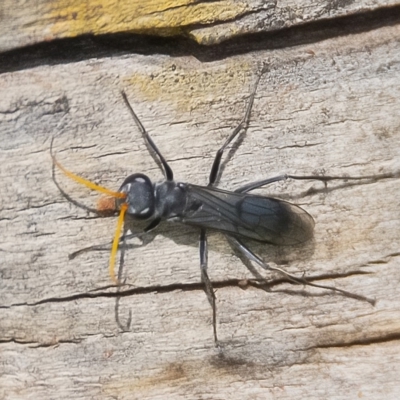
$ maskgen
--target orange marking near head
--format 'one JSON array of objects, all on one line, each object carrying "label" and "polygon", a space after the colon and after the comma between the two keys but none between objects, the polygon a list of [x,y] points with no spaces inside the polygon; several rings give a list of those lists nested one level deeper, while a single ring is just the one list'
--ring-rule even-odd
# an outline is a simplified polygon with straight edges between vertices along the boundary
[{"label": "orange marking near head", "polygon": [[84,185],[89,188],[113,197],[118,198],[124,199],[127,197],[125,193],[118,192],[112,191],[108,189],[98,185],[75,174],[69,171],[62,166],[56,159],[54,155],[52,155],[52,158],[53,162],[65,175],[79,183]]},{"label": "orange marking near head", "polygon": [[125,214],[128,208],[128,204],[127,203],[123,203],[120,210],[120,214],[118,219],[117,226],[113,242],[112,247],[110,258],[109,271],[111,278],[116,284],[120,283],[115,275],[115,271],[114,270],[116,254],[118,249],[119,241],[119,236],[123,225],[124,219]]},{"label": "orange marking near head", "polygon": [[98,199],[97,204],[97,209],[102,215],[106,215],[113,214],[117,209],[116,199],[114,197],[106,196],[102,196]]}]

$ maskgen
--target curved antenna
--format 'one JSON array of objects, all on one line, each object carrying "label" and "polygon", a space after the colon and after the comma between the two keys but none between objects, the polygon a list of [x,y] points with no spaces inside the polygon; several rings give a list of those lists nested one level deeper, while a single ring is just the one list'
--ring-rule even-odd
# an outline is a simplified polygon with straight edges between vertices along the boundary
[{"label": "curved antenna", "polygon": [[112,197],[124,199],[128,196],[125,193],[117,192],[108,189],[98,185],[75,174],[63,167],[57,160],[55,156],[52,151],[52,147],[54,139],[52,137],[50,152],[52,158],[53,164],[57,166],[66,176],[75,181],[91,189],[105,194]]},{"label": "curved antenna", "polygon": [[[56,166],[68,177],[73,180],[91,189],[105,194],[114,198],[126,199],[127,195],[126,193],[118,192],[113,191],[98,185],[73,173],[62,166],[57,160],[53,152],[53,146],[54,136],[51,141],[50,152],[51,157],[53,162],[53,167]],[[124,221],[125,214],[128,208],[128,204],[126,202],[121,205],[120,212],[115,233],[111,251],[109,266],[109,270],[110,276],[114,283],[118,285],[119,283],[118,279],[116,278],[114,269],[115,265],[115,260],[116,254],[118,250],[119,240],[119,235],[121,231]]]},{"label": "curved antenna", "polygon": [[171,168],[153,141],[151,137],[142,124],[133,109],[128,100],[125,92],[121,89],[121,94],[123,98],[125,103],[129,110],[136,124],[147,142],[158,157],[163,167],[165,176],[168,182],[173,180],[173,172]]}]

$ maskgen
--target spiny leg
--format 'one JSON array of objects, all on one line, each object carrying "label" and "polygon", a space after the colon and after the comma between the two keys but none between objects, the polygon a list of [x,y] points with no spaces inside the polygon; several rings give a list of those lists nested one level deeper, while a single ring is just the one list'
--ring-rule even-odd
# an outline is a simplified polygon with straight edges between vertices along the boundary
[{"label": "spiny leg", "polygon": [[240,132],[247,129],[249,122],[252,108],[254,101],[255,96],[259,82],[263,74],[265,69],[263,69],[259,74],[255,83],[254,88],[249,99],[245,115],[237,127],[233,131],[221,147],[217,152],[213,162],[209,178],[209,186],[213,186],[215,183],[219,173],[220,169],[221,159],[225,149],[237,136]]},{"label": "spiny leg", "polygon": [[345,181],[352,180],[366,180],[375,181],[383,179],[398,178],[400,175],[400,170],[395,172],[374,175],[356,176],[335,176],[313,175],[306,176],[284,175],[288,178],[296,180],[317,180],[327,183],[325,182],[336,180],[341,180]]},{"label": "spiny leg", "polygon": [[149,134],[144,127],[131,106],[124,91],[121,91],[121,94],[125,103],[129,110],[136,124],[147,142],[158,157],[163,167],[165,176],[168,181],[173,181],[173,172],[171,168],[159,150]]},{"label": "spiny leg", "polygon": [[250,183],[240,187],[233,192],[243,193],[246,193],[257,188],[276,182],[283,181],[281,180],[286,180],[288,177],[288,175],[281,175],[279,176],[263,180]]},{"label": "spiny leg", "polygon": [[235,192],[242,193],[246,193],[258,188],[268,185],[272,183],[281,181],[289,179],[298,180],[317,180],[325,183],[336,180],[349,181],[360,181],[365,180],[374,182],[383,179],[397,178],[400,174],[398,171],[394,173],[389,173],[373,175],[359,176],[351,177],[353,176],[326,176],[320,175],[298,176],[285,174],[263,180],[258,181],[249,183],[236,189]]},{"label": "spiny leg", "polygon": [[273,267],[266,263],[259,257],[255,254],[246,246],[238,239],[229,235],[225,235],[232,246],[240,252],[243,256],[249,260],[254,262],[264,269],[267,270],[278,272],[284,275],[286,278],[295,283],[334,291],[345,295],[345,296],[359,300],[366,301],[374,306],[375,300],[337,288],[332,286],[322,285],[312,283],[303,278],[299,278],[287,272],[282,269],[277,267]]},{"label": "spiny leg", "polygon": [[209,302],[212,307],[213,317],[213,328],[214,338],[216,345],[218,344],[216,324],[216,297],[210,280],[207,272],[208,260],[208,253],[206,232],[203,228],[200,234],[200,261],[201,275],[201,279],[205,286],[205,291]]}]

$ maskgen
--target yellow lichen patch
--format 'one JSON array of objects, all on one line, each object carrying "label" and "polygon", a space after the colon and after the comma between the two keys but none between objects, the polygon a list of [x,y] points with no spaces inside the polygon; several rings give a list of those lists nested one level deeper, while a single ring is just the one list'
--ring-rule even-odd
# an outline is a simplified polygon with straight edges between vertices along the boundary
[{"label": "yellow lichen patch", "polygon": [[154,33],[159,29],[161,34],[168,35],[181,32],[182,28],[190,25],[209,24],[233,19],[249,11],[249,5],[245,2],[223,1],[198,3],[194,0],[169,1],[153,0],[142,1],[122,0],[118,1],[106,0],[59,0],[57,1],[48,1],[46,13],[43,19],[51,22],[51,31],[54,37],[71,37],[89,33],[94,34],[100,34],[120,32]]},{"label": "yellow lichen patch", "polygon": [[231,20],[233,21],[228,21],[222,24],[219,24],[207,26],[201,26],[200,28],[190,29],[190,31],[186,32],[187,36],[199,44],[207,46],[211,45],[215,45],[223,42],[227,40],[244,34],[249,33],[249,26],[246,24],[240,24],[235,20]]},{"label": "yellow lichen patch", "polygon": [[[124,79],[124,88],[129,92],[131,86],[133,93],[140,94],[140,101],[161,101],[175,107],[184,113],[189,112],[193,109],[204,106],[209,108],[213,101],[222,96],[229,98],[236,98],[241,87],[254,83],[257,67],[249,61],[225,60],[224,65],[217,65],[206,70],[196,67],[197,60],[177,60],[169,61],[164,64],[164,69],[157,69],[157,72],[144,74],[137,73]],[[128,96],[131,101],[135,102],[134,94]]]}]

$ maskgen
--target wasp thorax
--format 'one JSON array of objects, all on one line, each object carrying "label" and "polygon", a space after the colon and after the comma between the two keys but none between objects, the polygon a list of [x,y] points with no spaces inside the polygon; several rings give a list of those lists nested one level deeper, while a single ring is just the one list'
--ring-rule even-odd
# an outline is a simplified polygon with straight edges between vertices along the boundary
[{"label": "wasp thorax", "polygon": [[154,213],[155,200],[153,184],[147,176],[143,174],[134,174],[125,179],[119,191],[127,194],[125,201],[128,205],[127,213],[138,219],[146,219],[151,217]]}]

